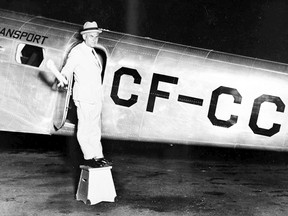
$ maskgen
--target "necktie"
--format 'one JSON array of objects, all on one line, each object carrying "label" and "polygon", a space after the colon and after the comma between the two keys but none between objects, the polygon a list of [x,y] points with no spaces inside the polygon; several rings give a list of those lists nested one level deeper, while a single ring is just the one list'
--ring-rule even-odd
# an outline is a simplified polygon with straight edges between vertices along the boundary
[{"label": "necktie", "polygon": [[100,60],[95,50],[93,49],[92,48],[92,52],[97,62],[97,63],[101,69],[102,71],[102,68]]}]

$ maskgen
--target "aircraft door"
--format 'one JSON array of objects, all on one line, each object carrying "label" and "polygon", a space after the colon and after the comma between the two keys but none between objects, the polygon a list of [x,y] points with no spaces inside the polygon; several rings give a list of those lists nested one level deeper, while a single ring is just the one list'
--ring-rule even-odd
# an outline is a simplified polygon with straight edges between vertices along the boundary
[{"label": "aircraft door", "polygon": [[[54,121],[53,119],[54,126],[57,130],[61,129],[65,123],[67,118],[68,112],[70,110],[70,100],[72,88],[72,82],[68,82],[68,87],[58,89],[58,93],[54,115]],[[72,107],[74,105],[72,104],[71,104]]]},{"label": "aircraft door", "polygon": [[[73,103],[70,99],[72,94],[72,90],[73,80],[71,80],[68,82],[68,86],[67,86],[63,88],[58,88],[58,93],[56,103],[56,107],[54,112],[53,121],[54,126],[56,130],[58,130],[62,128],[66,122],[71,122],[69,118],[67,121],[68,113],[72,113],[72,107],[74,111],[75,109],[75,107]],[[68,57],[69,52],[68,52],[62,66],[64,66]],[[74,44],[70,50],[76,45],[78,43]],[[73,123],[75,122],[73,121],[72,121]]]}]

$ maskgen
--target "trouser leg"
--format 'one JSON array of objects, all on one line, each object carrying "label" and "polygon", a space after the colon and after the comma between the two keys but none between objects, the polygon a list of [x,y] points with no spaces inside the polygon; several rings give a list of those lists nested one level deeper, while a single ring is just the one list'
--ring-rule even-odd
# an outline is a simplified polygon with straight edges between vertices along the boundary
[{"label": "trouser leg", "polygon": [[78,101],[74,101],[77,108],[78,122],[77,138],[80,146],[83,153],[84,159],[88,160],[94,158],[94,157],[98,158],[102,158],[103,156],[102,146],[101,141],[101,104],[91,104],[83,102]]}]

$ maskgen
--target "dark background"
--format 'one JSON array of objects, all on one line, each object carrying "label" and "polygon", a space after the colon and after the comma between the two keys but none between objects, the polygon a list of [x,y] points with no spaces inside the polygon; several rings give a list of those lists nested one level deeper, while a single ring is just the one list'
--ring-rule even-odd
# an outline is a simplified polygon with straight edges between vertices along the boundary
[{"label": "dark background", "polygon": [[96,20],[100,27],[114,31],[122,32],[193,46],[254,57],[283,62],[288,62],[288,58],[286,54],[287,45],[288,7],[288,2],[284,0],[191,0],[81,0],[1,0],[0,7],[3,8],[56,19],[82,24],[86,21]]},{"label": "dark background", "polygon": [[[288,57],[286,53],[288,46],[287,38],[288,30],[288,2],[283,0],[246,0],[139,0],[16,0],[1,0],[0,7],[6,9],[77,23],[82,24],[86,21],[96,20],[100,27],[113,31],[117,31],[187,45],[264,59],[288,63]],[[71,138],[13,133],[0,132],[1,145],[14,146],[17,150],[24,146],[42,148],[46,148],[50,150],[54,148],[67,150],[63,143],[71,143]],[[262,161],[269,160],[278,160],[282,158],[286,158],[287,154],[271,153],[267,153],[251,151],[214,149],[191,147],[187,151],[186,147],[179,147],[178,155],[182,157],[191,153],[200,157],[206,154],[208,158],[216,156],[230,158],[251,158],[258,154]],[[111,151],[115,151],[115,142],[121,144],[117,151],[133,149],[143,154],[143,149],[151,150],[146,144],[142,145],[118,141],[104,141],[106,146]],[[171,146],[167,145],[162,146],[157,144],[153,151],[162,154]],[[177,154],[168,149],[171,154]]]}]

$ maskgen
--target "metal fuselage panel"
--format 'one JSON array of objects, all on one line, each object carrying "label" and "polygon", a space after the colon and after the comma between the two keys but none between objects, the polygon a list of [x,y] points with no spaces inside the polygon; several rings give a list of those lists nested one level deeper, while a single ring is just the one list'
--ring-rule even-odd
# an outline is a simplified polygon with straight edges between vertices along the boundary
[{"label": "metal fuselage panel", "polygon": [[[59,67],[62,64],[68,44],[74,42],[71,38],[75,33],[76,28],[72,25],[61,31],[59,23],[54,21],[37,17],[5,11],[0,11],[0,44],[1,48],[0,55],[0,91],[0,130],[33,133],[50,134],[53,123],[53,118],[55,110],[57,98],[61,95],[55,87],[55,77],[46,69],[46,60],[53,59]],[[41,64],[37,66],[32,66],[20,61],[23,53],[19,52],[19,47],[32,46],[40,49],[43,55]]]},{"label": "metal fuselage panel", "polygon": [[[288,82],[286,64],[266,61],[164,42],[105,30],[100,36],[99,44],[105,51],[107,59],[103,82],[104,92],[104,100],[102,116],[103,137],[118,139],[165,142],[188,144],[197,144],[217,146],[251,148],[278,150],[287,150],[287,113],[288,93],[286,89]],[[27,38],[13,38],[1,35],[0,28],[0,40],[6,44],[5,52],[0,52],[1,62],[0,80],[2,89],[0,118],[4,118],[8,109],[11,116],[28,116],[23,122],[29,122],[24,128],[31,127],[31,132],[49,132],[54,133],[53,124],[55,115],[63,111],[55,108],[63,103],[65,108],[65,95],[44,83],[39,77],[40,73],[46,74],[49,80],[53,79],[45,65],[48,59],[54,60],[60,70],[68,53],[78,36],[77,32],[80,26],[43,18],[14,14],[15,24],[4,20],[4,14],[9,12],[2,11],[0,15],[2,23],[0,27],[9,25],[20,31],[26,31],[42,37],[43,43],[38,36],[38,40],[27,41]],[[18,65],[13,60],[13,53],[19,41],[33,44],[37,44],[45,49],[44,64],[35,70],[28,66]],[[13,118],[7,116],[7,121],[0,124],[0,130],[10,130],[21,131]],[[31,98],[30,103],[23,103],[17,111],[14,107],[22,97]],[[22,87],[16,87],[12,81],[19,83],[18,76],[22,77]],[[3,101],[12,100],[11,105],[6,105]],[[23,112],[18,110],[28,110]]]},{"label": "metal fuselage panel", "polygon": [[[277,150],[286,150],[287,126],[287,114],[285,107],[288,102],[286,87],[288,83],[286,64],[272,62],[195,48],[142,38],[137,38],[125,35],[113,45],[114,49],[108,60],[108,66],[105,73],[105,101],[103,111],[103,135],[110,138],[166,142],[186,144],[192,144]],[[110,39],[100,41],[105,46],[112,46]]]}]

